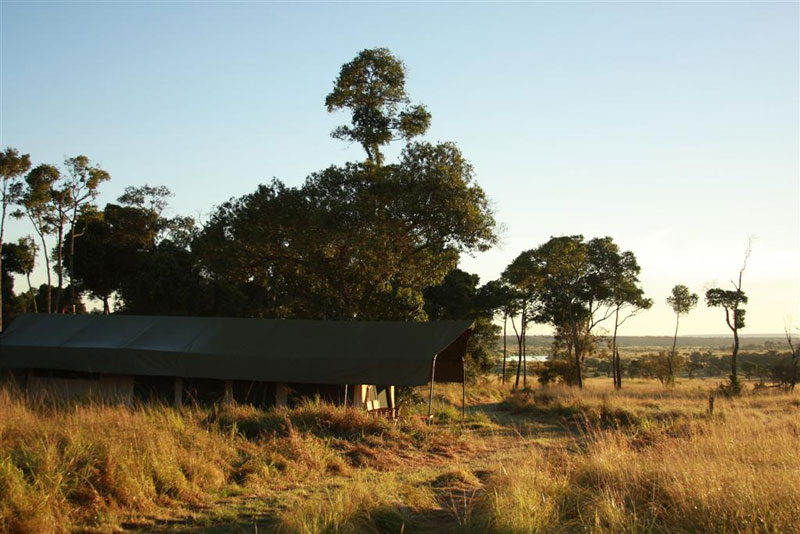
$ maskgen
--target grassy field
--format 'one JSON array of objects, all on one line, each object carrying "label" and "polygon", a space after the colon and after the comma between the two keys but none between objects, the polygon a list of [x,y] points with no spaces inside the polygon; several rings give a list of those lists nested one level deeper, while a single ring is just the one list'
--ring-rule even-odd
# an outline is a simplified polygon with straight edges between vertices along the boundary
[{"label": "grassy field", "polygon": [[436,385],[434,425],[426,425],[418,407],[396,424],[358,412],[312,402],[290,410],[261,411],[247,407],[175,410],[164,406],[131,408],[99,405],[32,405],[14,393],[0,392],[0,532],[247,532],[316,533],[331,532],[597,533],[800,532],[800,395],[773,391],[729,399],[717,398],[713,415],[708,413],[708,394],[719,381],[683,380],[668,390],[654,381],[628,380],[622,392],[615,392],[607,379],[590,379],[584,391],[556,386],[513,394],[491,380],[469,388],[467,422],[460,422],[461,386]]}]

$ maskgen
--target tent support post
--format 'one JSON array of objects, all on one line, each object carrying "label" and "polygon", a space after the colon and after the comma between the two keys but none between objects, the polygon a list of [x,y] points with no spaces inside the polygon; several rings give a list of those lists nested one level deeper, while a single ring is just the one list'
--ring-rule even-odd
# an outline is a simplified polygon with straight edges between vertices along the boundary
[{"label": "tent support post", "polygon": [[432,419],[432,406],[434,386],[434,380],[436,359],[437,355],[434,355],[432,362],[430,386],[429,399],[428,422],[431,423]]},{"label": "tent support post", "polygon": [[462,425],[465,421],[465,399],[466,377],[466,371],[465,358],[462,356],[461,360],[462,364]]}]

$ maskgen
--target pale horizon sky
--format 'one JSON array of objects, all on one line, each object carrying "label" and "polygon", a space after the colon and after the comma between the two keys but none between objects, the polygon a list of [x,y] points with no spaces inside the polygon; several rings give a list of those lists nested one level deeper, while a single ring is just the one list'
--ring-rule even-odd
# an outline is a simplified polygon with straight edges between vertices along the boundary
[{"label": "pale horizon sky", "polygon": [[[514,257],[556,235],[609,236],[640,260],[644,290],[656,306],[625,324],[621,335],[672,335],[675,317],[664,301],[673,285],[683,283],[700,295],[712,283],[726,284],[738,274],[749,235],[757,235],[742,287],[749,297],[745,334],[780,333],[789,315],[800,326],[800,216],[799,11],[797,2],[561,3],[407,3],[19,2],[1,1],[0,12],[0,143],[30,154],[34,164],[59,163],[67,156],[85,154],[111,172],[112,180],[101,187],[100,205],[114,201],[127,185],[167,185],[174,193],[172,212],[202,218],[223,200],[248,193],[274,177],[296,187],[311,172],[364,157],[361,148],[330,138],[330,130],[348,120],[345,114],[327,114],[323,103],[341,66],[363,49],[384,45],[407,64],[407,88],[413,101],[425,103],[434,118],[425,141],[454,141],[474,166],[476,178],[494,204],[498,221],[506,227],[500,247],[462,260],[460,268],[480,275],[483,282],[496,278]],[[728,334],[722,311],[701,304],[681,322],[681,335]],[[32,232],[25,222],[11,220],[6,228],[8,241]]]}]

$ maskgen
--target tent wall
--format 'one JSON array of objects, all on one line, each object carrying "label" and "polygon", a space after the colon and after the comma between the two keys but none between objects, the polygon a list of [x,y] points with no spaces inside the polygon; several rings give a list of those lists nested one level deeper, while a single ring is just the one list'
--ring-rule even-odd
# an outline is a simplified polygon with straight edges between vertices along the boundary
[{"label": "tent wall", "polygon": [[133,400],[134,384],[134,377],[122,375],[100,374],[97,378],[80,376],[76,377],[66,376],[66,373],[51,373],[36,370],[31,372],[26,381],[26,390],[29,395],[36,398],[59,399],[67,400],[72,399],[93,399],[111,403],[129,403]]}]

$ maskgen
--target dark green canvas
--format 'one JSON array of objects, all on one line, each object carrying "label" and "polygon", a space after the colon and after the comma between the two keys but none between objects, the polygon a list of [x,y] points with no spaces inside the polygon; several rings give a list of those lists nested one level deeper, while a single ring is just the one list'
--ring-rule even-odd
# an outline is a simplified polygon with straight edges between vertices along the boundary
[{"label": "dark green canvas", "polygon": [[17,318],[0,337],[0,368],[40,368],[102,373],[328,384],[374,384],[419,385],[430,381],[432,359],[436,356],[435,381],[440,382],[459,382],[463,380],[462,362],[472,325],[470,321],[416,322],[357,322],[154,316],[25,314]]}]

